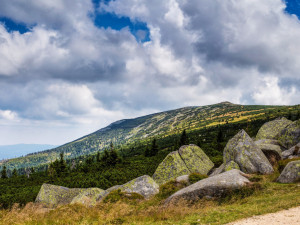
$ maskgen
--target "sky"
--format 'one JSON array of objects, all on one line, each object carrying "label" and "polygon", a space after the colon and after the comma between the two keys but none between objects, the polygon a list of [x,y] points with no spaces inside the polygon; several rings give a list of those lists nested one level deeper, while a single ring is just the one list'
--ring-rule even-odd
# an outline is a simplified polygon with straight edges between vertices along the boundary
[{"label": "sky", "polygon": [[250,0],[118,0],[54,0],[50,1],[22,0],[0,0],[0,145],[24,143],[60,145],[97,130],[117,120],[136,117],[156,112],[188,106],[198,106],[227,101],[239,104],[257,104],[290,105],[299,104],[300,84],[300,0],[294,0]]}]

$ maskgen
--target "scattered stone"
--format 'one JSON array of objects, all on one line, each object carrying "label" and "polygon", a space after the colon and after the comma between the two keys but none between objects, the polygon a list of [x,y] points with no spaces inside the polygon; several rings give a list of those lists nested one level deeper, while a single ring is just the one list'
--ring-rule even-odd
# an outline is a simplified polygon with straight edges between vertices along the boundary
[{"label": "scattered stone", "polygon": [[259,144],[258,146],[263,152],[268,159],[272,166],[275,165],[278,161],[282,159],[282,153],[281,149],[278,145],[270,144]]},{"label": "scattered stone", "polygon": [[184,162],[190,173],[199,173],[205,175],[209,174],[208,173],[214,166],[213,162],[209,159],[209,157],[205,154],[201,148],[195,145],[191,144],[192,145],[187,145],[181,146],[178,152]]},{"label": "scattered stone", "polygon": [[182,175],[185,175],[190,173],[190,172],[181,158],[177,150],[173,152],[169,153],[164,160],[160,163],[155,172],[153,175],[153,178],[158,185],[164,184],[165,183]]},{"label": "scattered stone", "polygon": [[236,169],[231,170],[218,175],[204,179],[187,187],[182,189],[175,193],[167,199],[165,203],[166,205],[175,204],[182,200],[189,202],[194,202],[201,198],[205,196],[216,197],[220,197],[225,193],[234,190],[239,189],[247,185],[250,181],[246,178],[242,172]]},{"label": "scattered stone", "polygon": [[130,193],[137,193],[143,196],[144,196],[145,199],[148,199],[159,192],[159,187],[157,183],[149,176],[148,175],[144,175],[144,176],[139,177],[128,182],[124,184],[119,187],[117,187],[113,190],[119,189],[123,192]]},{"label": "scattered stone", "polygon": [[279,138],[280,143],[288,148],[288,149],[300,142],[300,120],[297,120],[292,123],[284,129],[281,132],[281,134]]},{"label": "scattered stone", "polygon": [[231,171],[229,170],[235,169],[240,170],[240,169],[239,165],[235,162],[233,161],[228,162],[225,166],[224,171],[226,172],[227,171]]},{"label": "scattered stone", "polygon": [[278,139],[281,135],[281,133],[286,127],[292,123],[293,122],[289,120],[284,117],[280,118],[278,118],[272,121],[270,121],[264,124],[259,130],[256,137],[256,140],[265,139],[274,139],[278,140]]},{"label": "scattered stone", "polygon": [[299,181],[300,181],[300,160],[296,161],[293,161],[288,163],[282,172],[277,180],[277,182],[284,183],[293,183]]},{"label": "scattered stone", "polygon": [[65,187],[48,184],[43,184],[36,198],[35,202],[44,204],[45,205],[49,207],[55,207],[59,205],[62,205],[71,203],[74,197],[85,191],[87,189],[75,188],[67,188]]},{"label": "scattered stone", "polygon": [[106,197],[107,192],[99,188],[87,188],[87,189],[76,196],[75,196],[71,202],[71,204],[82,204],[88,206],[95,206],[97,201],[101,200],[105,195]]},{"label": "scattered stone", "polygon": [[274,172],[273,168],[264,154],[261,150],[253,141],[245,131],[243,129],[237,134],[231,139],[230,139],[225,148],[223,155],[224,159],[224,163],[226,164],[231,161],[233,161],[237,163],[242,171],[249,174],[253,173],[270,174]]}]

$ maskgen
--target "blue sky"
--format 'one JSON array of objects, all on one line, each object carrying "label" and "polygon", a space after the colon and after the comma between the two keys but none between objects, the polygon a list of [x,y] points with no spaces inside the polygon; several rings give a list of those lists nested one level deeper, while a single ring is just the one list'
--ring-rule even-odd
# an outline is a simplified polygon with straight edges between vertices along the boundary
[{"label": "blue sky", "polygon": [[138,0],[90,1],[82,0],[62,0],[43,1],[3,0],[0,4],[0,143],[5,144],[29,143],[58,145],[73,140],[103,127],[119,119],[130,118],[160,111],[194,105],[206,105],[224,101],[242,104],[267,104],[286,105],[299,104],[300,70],[300,7],[299,0],[290,0],[285,3],[281,0],[226,1],[222,0],[191,0],[187,1],[173,0]]}]

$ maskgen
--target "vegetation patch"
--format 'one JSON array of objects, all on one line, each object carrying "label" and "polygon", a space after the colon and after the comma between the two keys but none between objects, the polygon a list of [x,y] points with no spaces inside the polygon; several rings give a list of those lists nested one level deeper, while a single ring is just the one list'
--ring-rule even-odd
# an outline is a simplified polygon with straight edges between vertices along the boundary
[{"label": "vegetation patch", "polygon": [[189,180],[190,184],[196,183],[197,182],[203,179],[208,178],[208,177],[209,176],[198,173],[193,173],[189,174]]}]

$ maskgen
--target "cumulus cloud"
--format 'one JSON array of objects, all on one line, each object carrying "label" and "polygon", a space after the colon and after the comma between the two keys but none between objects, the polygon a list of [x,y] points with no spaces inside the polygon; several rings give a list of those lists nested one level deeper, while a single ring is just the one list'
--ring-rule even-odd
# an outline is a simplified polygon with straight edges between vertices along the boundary
[{"label": "cumulus cloud", "polygon": [[[300,23],[297,17],[284,13],[285,5],[281,0],[250,1],[198,0],[152,0],[118,0],[101,3],[96,10],[92,2],[80,0],[53,1],[49,2],[11,0],[1,2],[0,16],[24,23],[30,27],[29,31],[23,34],[7,31],[4,24],[0,24],[0,117],[9,121],[19,121],[24,127],[30,124],[43,124],[52,123],[58,126],[73,128],[78,125],[89,129],[82,129],[82,136],[92,129],[95,130],[115,120],[190,105],[205,105],[227,100],[237,103],[250,104],[298,104],[300,59]],[[92,20],[96,13],[114,13],[120,17],[128,17],[133,21],[140,21],[146,23],[150,33],[150,42],[138,42],[128,27],[119,30],[97,27]],[[136,33],[142,39],[146,34],[141,31]]]}]

